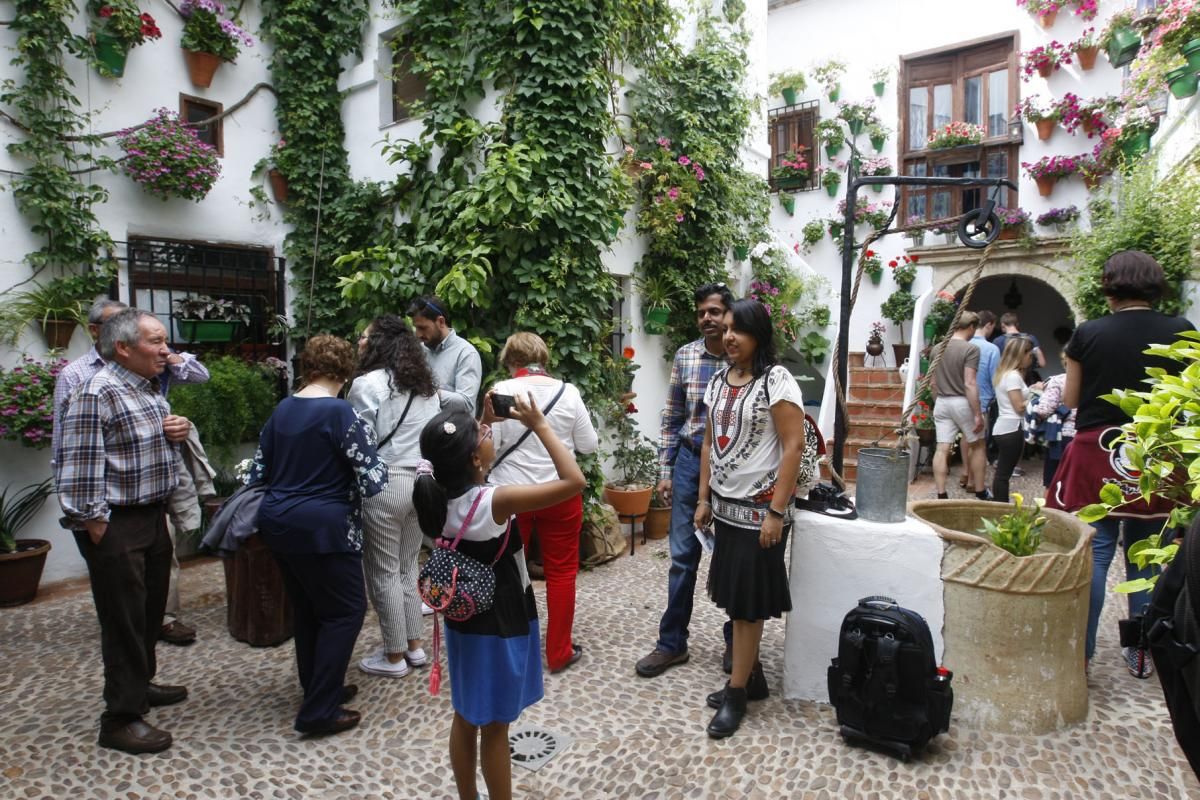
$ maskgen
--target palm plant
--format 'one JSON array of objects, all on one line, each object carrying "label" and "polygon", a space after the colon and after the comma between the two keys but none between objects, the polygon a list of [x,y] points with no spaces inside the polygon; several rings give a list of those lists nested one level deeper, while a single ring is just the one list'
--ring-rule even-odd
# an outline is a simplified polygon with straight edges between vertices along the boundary
[{"label": "palm plant", "polygon": [[41,508],[46,500],[55,490],[51,479],[48,478],[39,484],[32,484],[21,489],[10,498],[9,493],[13,486],[9,486],[0,491],[0,553],[16,553],[16,535],[32,518]]}]

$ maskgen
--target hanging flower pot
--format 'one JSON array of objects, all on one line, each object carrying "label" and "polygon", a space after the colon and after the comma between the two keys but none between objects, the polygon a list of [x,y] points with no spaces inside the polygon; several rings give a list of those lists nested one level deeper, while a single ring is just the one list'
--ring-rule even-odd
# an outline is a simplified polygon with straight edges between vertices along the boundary
[{"label": "hanging flower pot", "polygon": [[787,178],[775,178],[775,188],[782,190],[791,190],[800,189],[804,187],[808,180],[807,178],[795,177]]},{"label": "hanging flower pot", "polygon": [[648,333],[654,335],[661,335],[665,330],[669,317],[669,309],[664,307],[656,307],[647,309],[644,316],[645,330]]},{"label": "hanging flower pot", "polygon": [[871,271],[867,273],[872,285],[876,286],[880,285],[882,277],[882,269],[874,271]]},{"label": "hanging flower pot", "polygon": [[184,49],[183,52],[188,69],[191,82],[196,88],[209,88],[214,75],[221,63],[220,57],[211,53],[188,50]]},{"label": "hanging flower pot", "polygon": [[1172,95],[1177,99],[1184,99],[1196,95],[1199,77],[1192,67],[1186,65],[1166,72],[1165,77]]},{"label": "hanging flower pot", "polygon": [[1089,112],[1080,118],[1080,126],[1084,133],[1089,137],[1096,132],[1096,125],[1093,117]]},{"label": "hanging flower pot", "polygon": [[1039,140],[1046,141],[1052,136],[1054,130],[1057,125],[1057,121],[1053,119],[1040,119],[1035,121],[1035,125],[1037,130]]},{"label": "hanging flower pot", "polygon": [[1048,29],[1053,27],[1057,17],[1058,9],[1053,9],[1040,14],[1039,15],[1039,21],[1043,28]]},{"label": "hanging flower pot", "polygon": [[735,258],[740,261],[745,261],[749,256],[750,249],[748,245],[735,245],[734,250]]},{"label": "hanging flower pot", "polygon": [[840,143],[836,145],[826,144],[825,149],[828,158],[832,160],[842,150],[843,145]]},{"label": "hanging flower pot", "polygon": [[930,319],[926,319],[923,324],[923,331],[924,339],[927,344],[932,343],[936,334],[936,325],[934,321]]},{"label": "hanging flower pot", "polygon": [[1181,53],[1187,60],[1189,67],[1196,71],[1200,71],[1200,38],[1189,41],[1181,49]]},{"label": "hanging flower pot", "polygon": [[828,89],[828,97],[830,102],[837,102],[840,96],[840,84],[836,84]]},{"label": "hanging flower pot", "polygon": [[1127,161],[1132,161],[1147,153],[1150,149],[1151,131],[1137,131],[1121,141],[1120,147],[1123,154]]},{"label": "hanging flower pot", "polygon": [[870,140],[872,146],[876,152],[881,152],[886,141],[886,137],[879,136],[877,137],[871,137]]},{"label": "hanging flower pot", "polygon": [[1099,186],[1102,179],[1102,175],[1084,174],[1083,179],[1085,186],[1089,191],[1093,191]]},{"label": "hanging flower pot", "polygon": [[288,203],[288,182],[286,177],[276,168],[271,168],[268,172],[268,177],[273,195],[277,203],[284,204]]},{"label": "hanging flower pot", "polygon": [[863,119],[853,119],[846,122],[851,134],[856,137],[862,133],[865,123]]},{"label": "hanging flower pot", "polygon": [[1049,62],[1038,63],[1037,70],[1040,77],[1047,80],[1052,75],[1055,65]]},{"label": "hanging flower pot", "polygon": [[785,105],[788,106],[795,105],[797,100],[797,92],[795,88],[790,87],[781,89],[781,93]]},{"label": "hanging flower pot", "polygon": [[1136,56],[1141,44],[1141,38],[1135,30],[1129,27],[1120,27],[1115,30],[1106,49],[1106,55],[1112,67],[1119,68],[1131,62]]},{"label": "hanging flower pot", "polygon": [[1055,176],[1040,176],[1035,179],[1039,193],[1042,197],[1047,197],[1051,195],[1057,180]]},{"label": "hanging flower pot", "polygon": [[42,329],[48,345],[52,349],[67,349],[77,324],[75,319],[54,319],[48,318],[42,321]]},{"label": "hanging flower pot", "polygon": [[878,97],[883,98],[886,88],[887,82],[881,81],[873,83],[873,88],[874,94]]},{"label": "hanging flower pot", "polygon": [[925,233],[922,231],[913,231],[908,234],[914,247],[923,246]]},{"label": "hanging flower pot", "polygon": [[1082,47],[1076,50],[1081,70],[1085,71],[1089,71],[1094,68],[1099,52],[1099,47],[1095,45],[1088,47]]},{"label": "hanging flower pot", "polygon": [[779,197],[780,204],[788,214],[789,216],[794,215],[795,209],[795,198],[789,194],[781,194]]},{"label": "hanging flower pot", "polygon": [[98,72],[105,77],[119,78],[123,76],[127,58],[127,49],[119,39],[103,32],[98,32],[94,34],[95,42],[93,50],[96,60]]}]

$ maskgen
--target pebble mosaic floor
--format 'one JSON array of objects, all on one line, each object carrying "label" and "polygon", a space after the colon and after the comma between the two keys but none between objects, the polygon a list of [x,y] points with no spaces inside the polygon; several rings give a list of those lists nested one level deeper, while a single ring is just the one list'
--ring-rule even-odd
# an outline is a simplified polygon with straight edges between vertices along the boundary
[{"label": "pebble mosaic floor", "polygon": [[[665,593],[669,554],[664,539],[579,576],[575,633],[586,654],[574,668],[545,677],[546,697],[518,722],[566,733],[574,742],[537,773],[514,767],[514,791],[517,798],[860,798],[864,799],[1021,798],[1031,800],[1200,798],[1200,789],[1173,737],[1157,680],[1137,681],[1123,667],[1114,634],[1122,602],[1107,602],[1098,653],[1090,675],[1090,711],[1085,723],[1045,736],[1012,736],[952,724],[950,732],[934,740],[922,759],[909,763],[842,744],[829,705],[781,700],[783,621],[767,623],[762,655],[773,697],[753,705],[739,732],[729,740],[711,741],[703,731],[713,712],[704,706],[704,695],[722,685],[720,615],[699,592],[692,627],[691,661],[649,681],[636,676],[632,664],[653,646]],[[354,706],[365,715],[360,728],[321,740],[301,740],[290,727],[299,693],[291,643],[261,650],[235,641],[226,633],[222,566],[206,559],[183,570],[185,620],[199,628],[199,641],[186,649],[159,644],[160,682],[187,684],[192,695],[184,704],[153,710],[148,720],[174,733],[175,746],[159,755],[130,756],[95,745],[101,686],[98,629],[88,591],[58,592],[20,608],[0,612],[0,798],[180,798],[281,798],[455,798],[446,745],[451,713],[447,688],[438,698],[428,695],[426,670],[398,680],[364,675],[352,667],[349,679],[362,687]],[[372,612],[360,637],[355,659],[374,649],[380,638]],[[1031,485],[1041,463],[1027,462]]]}]

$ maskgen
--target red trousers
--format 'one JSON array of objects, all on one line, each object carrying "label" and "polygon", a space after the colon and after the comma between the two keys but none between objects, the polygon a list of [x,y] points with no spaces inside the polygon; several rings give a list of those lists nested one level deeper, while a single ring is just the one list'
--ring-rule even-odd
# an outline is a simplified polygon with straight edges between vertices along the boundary
[{"label": "red trousers", "polygon": [[547,623],[546,628],[546,656],[548,668],[554,670],[564,667],[573,654],[572,628],[575,610],[576,576],[578,572],[580,539],[583,515],[582,494],[547,508],[517,515],[517,522],[524,546],[528,549],[532,534],[536,531],[541,549],[546,586]]}]

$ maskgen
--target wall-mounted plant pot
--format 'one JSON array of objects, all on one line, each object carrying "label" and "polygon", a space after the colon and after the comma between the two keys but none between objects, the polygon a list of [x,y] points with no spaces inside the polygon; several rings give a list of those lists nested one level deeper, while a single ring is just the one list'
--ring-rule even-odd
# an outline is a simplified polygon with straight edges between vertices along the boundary
[{"label": "wall-mounted plant pot", "polygon": [[883,148],[886,141],[886,137],[871,137],[870,140],[872,146],[876,152],[880,152]]},{"label": "wall-mounted plant pot", "polygon": [[1172,95],[1177,99],[1183,99],[1193,96],[1197,93],[1198,83],[1200,78],[1191,66],[1185,66],[1168,71],[1165,76],[1167,82]]},{"label": "wall-mounted plant pot", "polygon": [[923,333],[926,345],[932,345],[936,333],[936,327],[933,321],[934,320],[926,319],[923,324]]},{"label": "wall-mounted plant pot", "polygon": [[642,517],[647,515],[653,493],[653,487],[648,486],[644,488],[629,488],[609,485],[605,487],[604,492],[605,501],[616,509],[619,516],[628,518],[633,517]]},{"label": "wall-mounted plant pot", "polygon": [[911,240],[912,246],[916,247],[923,246],[924,242],[924,232],[915,232],[908,234]]},{"label": "wall-mounted plant pot", "polygon": [[1181,49],[1181,54],[1187,59],[1188,65],[1192,70],[1200,71],[1200,38],[1189,41]]},{"label": "wall-mounted plant pot", "polygon": [[1038,15],[1040,23],[1044,29],[1052,28],[1055,23],[1058,13],[1057,8]]},{"label": "wall-mounted plant pot", "polygon": [[1003,240],[1015,240],[1019,238],[1022,231],[1023,226],[1015,225],[1003,225],[997,238]]},{"label": "wall-mounted plant pot", "polygon": [[791,190],[802,189],[808,182],[808,177],[788,177],[786,178],[776,178],[774,182],[777,189],[784,190]]},{"label": "wall-mounted plant pot", "polygon": [[734,245],[734,254],[736,259],[740,261],[744,261],[748,259],[750,251],[750,247],[747,245]]},{"label": "wall-mounted plant pot", "polygon": [[35,598],[51,542],[38,539],[18,539],[16,543],[16,552],[0,554],[0,606],[15,606],[30,602]]},{"label": "wall-mounted plant pot", "polygon": [[1093,176],[1084,176],[1083,179],[1085,186],[1089,191],[1095,190],[1100,184],[1103,178],[1100,174]]},{"label": "wall-mounted plant pot", "polygon": [[209,88],[215,73],[221,63],[220,57],[215,54],[184,49],[183,52],[188,69],[191,82],[196,88]]},{"label": "wall-mounted plant pot", "polygon": [[870,272],[866,273],[868,276],[872,284],[876,286],[880,285],[882,277],[882,269],[874,272]]},{"label": "wall-mounted plant pot", "polygon": [[127,50],[121,41],[111,35],[101,32],[94,34],[95,41],[93,51],[96,59],[98,71],[103,77],[119,78],[123,76],[127,58]]},{"label": "wall-mounted plant pot", "polygon": [[1106,55],[1112,67],[1119,68],[1131,62],[1136,56],[1141,45],[1141,39],[1139,35],[1134,29],[1127,27],[1120,27],[1114,31],[1112,38],[1106,49]]},{"label": "wall-mounted plant pot", "polygon": [[1096,133],[1097,127],[1090,114],[1086,114],[1080,118],[1080,126],[1084,133],[1089,137]]},{"label": "wall-mounted plant pot", "polygon": [[847,125],[851,134],[856,137],[860,135],[864,129],[865,121],[861,119],[847,120]]},{"label": "wall-mounted plant pot", "polygon": [[828,97],[830,102],[837,102],[840,96],[840,84],[838,84],[829,89],[828,93]]},{"label": "wall-mounted plant pot", "polygon": [[201,342],[222,343],[232,341],[238,322],[221,320],[181,320],[176,321],[181,335],[187,342]]},{"label": "wall-mounted plant pot", "polygon": [[789,194],[780,194],[779,199],[780,204],[790,217],[795,214],[795,198]]},{"label": "wall-mounted plant pot", "polygon": [[277,203],[284,204],[288,203],[288,180],[277,168],[271,168],[268,172],[268,178],[272,193]]},{"label": "wall-mounted plant pot", "polygon": [[825,151],[829,159],[834,159],[844,146],[840,143],[836,146],[828,144],[825,145]]},{"label": "wall-mounted plant pot", "polygon": [[840,184],[840,183],[826,184],[825,186],[828,196],[836,198]]},{"label": "wall-mounted plant pot", "polygon": [[1132,161],[1146,154],[1150,150],[1152,133],[1149,131],[1139,131],[1122,140],[1120,147],[1123,154],[1127,161]]},{"label": "wall-mounted plant pot", "polygon": [[76,320],[66,320],[46,319],[41,323],[42,329],[48,345],[51,349],[64,349],[68,347],[77,324]]},{"label": "wall-mounted plant pot", "polygon": [[883,98],[886,88],[886,82],[875,82],[873,85],[874,94],[878,97]]},{"label": "wall-mounted plant pot", "polygon": [[1050,139],[1057,125],[1057,121],[1053,119],[1041,119],[1034,122],[1037,130],[1039,140],[1045,141]]},{"label": "wall-mounted plant pot", "polygon": [[1037,71],[1040,77],[1044,79],[1050,78],[1055,68],[1055,64],[1048,62],[1043,62],[1037,66]]},{"label": "wall-mounted plant pot", "polygon": [[1094,68],[1099,52],[1099,47],[1095,45],[1080,48],[1075,51],[1082,71],[1089,71]]},{"label": "wall-mounted plant pot", "polygon": [[665,332],[666,326],[669,319],[669,309],[661,307],[654,307],[645,310],[643,319],[645,331],[652,335],[660,335]]},{"label": "wall-mounted plant pot", "polygon": [[1051,176],[1043,176],[1035,178],[1040,196],[1047,197],[1051,195],[1058,178]]},{"label": "wall-mounted plant pot", "polygon": [[781,88],[781,93],[785,106],[795,105],[797,101],[797,90],[793,87]]},{"label": "wall-mounted plant pot", "polygon": [[884,184],[871,184],[870,186],[873,192],[878,193],[882,193],[884,189]]}]

